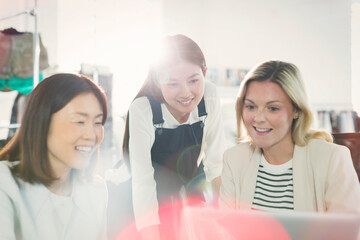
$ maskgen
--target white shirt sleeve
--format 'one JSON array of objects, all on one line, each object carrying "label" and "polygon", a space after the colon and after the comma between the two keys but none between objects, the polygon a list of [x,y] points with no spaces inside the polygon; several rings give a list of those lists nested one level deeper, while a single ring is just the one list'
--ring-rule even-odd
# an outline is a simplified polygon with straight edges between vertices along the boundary
[{"label": "white shirt sleeve", "polygon": [[205,124],[204,134],[202,148],[204,151],[203,163],[207,181],[211,181],[215,178],[221,176],[222,169],[223,165],[223,154],[226,148],[225,139],[222,122],[222,115],[219,96],[218,97],[215,85],[209,82],[207,82],[205,90],[205,104],[208,115],[206,119]]},{"label": "white shirt sleeve", "polygon": [[155,179],[154,178],[154,170],[151,159],[151,149],[155,139],[154,129],[152,121],[152,114],[151,107],[146,97],[142,97],[135,100],[131,105],[129,111],[129,157],[131,166],[133,203],[134,213],[137,229],[140,230],[148,226],[160,224],[158,213],[158,204]]},{"label": "white shirt sleeve", "polygon": [[14,210],[10,200],[7,194],[0,190],[0,239],[9,240],[15,240],[15,228],[14,224],[15,220],[14,215]]},{"label": "white shirt sleeve", "polygon": [[[133,198],[133,205],[136,224],[138,230],[153,225],[160,224],[158,213],[158,204],[156,188],[156,183],[154,177],[154,170],[151,158],[151,149],[155,140],[155,133],[153,124],[151,107],[146,97],[142,97],[133,101],[129,110],[129,131],[130,135],[129,142],[129,155],[131,167]],[[222,155],[225,149],[225,141],[221,119],[221,113],[220,100],[217,94],[215,85],[209,82],[206,82],[204,99],[206,110],[208,114],[205,123],[201,154],[198,158],[203,160],[205,174],[208,181],[210,181],[217,177],[221,176],[222,168]],[[165,121],[163,127],[168,128],[176,128],[179,124],[167,109],[163,103],[162,108],[163,117]],[[198,116],[198,109],[196,108],[191,114],[188,121],[183,124],[191,124],[200,120]]]}]

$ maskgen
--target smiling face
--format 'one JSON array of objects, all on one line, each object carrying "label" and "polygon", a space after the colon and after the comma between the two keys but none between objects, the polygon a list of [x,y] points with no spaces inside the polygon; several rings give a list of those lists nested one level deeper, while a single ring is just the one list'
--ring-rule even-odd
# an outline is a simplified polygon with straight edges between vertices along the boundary
[{"label": "smiling face", "polygon": [[103,124],[102,126],[103,113],[102,109],[95,95],[91,93],[84,93],[75,97],[61,109],[52,115],[47,140],[48,155],[50,164],[54,172],[56,177],[66,176],[72,168],[77,169],[83,169],[87,167],[90,161],[90,159],[95,150],[99,145],[103,138]]},{"label": "smiling face", "polygon": [[190,114],[197,106],[200,102],[204,94],[204,87],[205,77],[200,67],[194,64],[187,62],[183,61],[173,67],[166,69],[166,80],[164,81],[160,79],[159,84],[160,89],[162,93],[166,105],[171,114],[181,123],[186,122]]},{"label": "smiling face", "polygon": [[253,81],[248,86],[244,102],[242,113],[243,119],[248,132],[254,143],[256,145],[265,151],[270,150],[283,150],[294,145],[291,134],[291,129],[293,121],[298,115],[293,106],[289,98],[284,91],[278,84],[268,81],[261,82]]}]

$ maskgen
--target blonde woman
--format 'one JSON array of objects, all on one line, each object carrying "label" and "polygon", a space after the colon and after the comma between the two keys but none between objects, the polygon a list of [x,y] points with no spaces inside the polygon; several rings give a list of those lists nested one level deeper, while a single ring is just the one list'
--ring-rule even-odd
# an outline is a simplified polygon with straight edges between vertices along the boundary
[{"label": "blonde woman", "polygon": [[279,61],[267,61],[253,68],[247,75],[241,85],[236,105],[236,109],[239,144],[227,150],[224,154],[224,163],[220,193],[220,206],[225,208],[252,209],[275,212],[280,211],[337,212],[348,213],[360,213],[360,186],[352,162],[350,152],[346,147],[334,144],[329,133],[310,129],[313,120],[304,84],[300,73],[297,67],[290,63]]}]

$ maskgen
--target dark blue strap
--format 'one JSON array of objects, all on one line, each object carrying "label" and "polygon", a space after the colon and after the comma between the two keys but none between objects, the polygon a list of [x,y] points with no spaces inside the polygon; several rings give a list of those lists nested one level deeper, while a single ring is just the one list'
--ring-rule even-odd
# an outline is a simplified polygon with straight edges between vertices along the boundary
[{"label": "dark blue strap", "polygon": [[164,123],[164,120],[162,114],[161,107],[161,103],[151,96],[147,96],[148,99],[150,103],[152,109],[153,119],[153,124],[160,124]]},{"label": "dark blue strap", "polygon": [[204,99],[204,97],[202,97],[202,98],[198,106],[197,105],[198,109],[198,113],[199,117],[205,116],[207,115]]}]

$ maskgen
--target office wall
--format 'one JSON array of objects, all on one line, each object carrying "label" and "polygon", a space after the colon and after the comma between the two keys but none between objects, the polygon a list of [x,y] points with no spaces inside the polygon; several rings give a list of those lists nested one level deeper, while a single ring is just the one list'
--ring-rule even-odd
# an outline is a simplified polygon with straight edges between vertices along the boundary
[{"label": "office wall", "polygon": [[[116,72],[116,91],[120,97],[117,101],[122,106],[116,111],[124,112],[145,76],[146,58],[145,54],[162,34],[184,33],[196,40],[205,52],[209,66],[218,68],[222,71],[226,68],[249,68],[261,61],[276,58],[293,62],[299,66],[307,83],[311,99],[315,106],[322,108],[334,107],[341,108],[351,108],[354,100],[358,104],[359,99],[353,97],[356,93],[352,86],[356,83],[352,79],[351,62],[351,0],[294,0],[290,1],[278,0],[196,0],[140,0],[136,1],[124,0],[120,1],[112,0],[101,1],[87,0],[72,1],[68,0],[38,0],[39,31],[48,50],[50,63],[53,67],[58,65],[60,70],[69,71],[78,71],[81,63],[110,65],[111,71]],[[1,4],[0,17],[32,7],[33,0],[0,0]],[[32,18],[23,16],[9,21],[0,22],[0,29],[13,26],[21,30],[33,31]]]},{"label": "office wall", "polygon": [[300,68],[306,81],[313,104],[318,108],[351,108],[352,102],[351,93],[351,50],[350,43],[351,35],[350,20],[350,0],[294,0],[290,1],[278,0],[227,0],[219,1],[215,0],[199,1],[185,0],[181,1],[171,0],[163,0],[164,14],[164,32],[169,33],[182,32],[194,38],[204,50],[209,65],[222,69],[227,68],[249,68],[261,61],[269,59],[281,59],[295,63]]},{"label": "office wall", "polygon": [[355,0],[352,5],[351,24],[352,37],[351,35],[351,54],[352,52],[351,59],[351,71],[352,77],[351,75],[352,82],[351,80],[352,88],[352,100],[354,109],[360,116],[360,0]]}]

